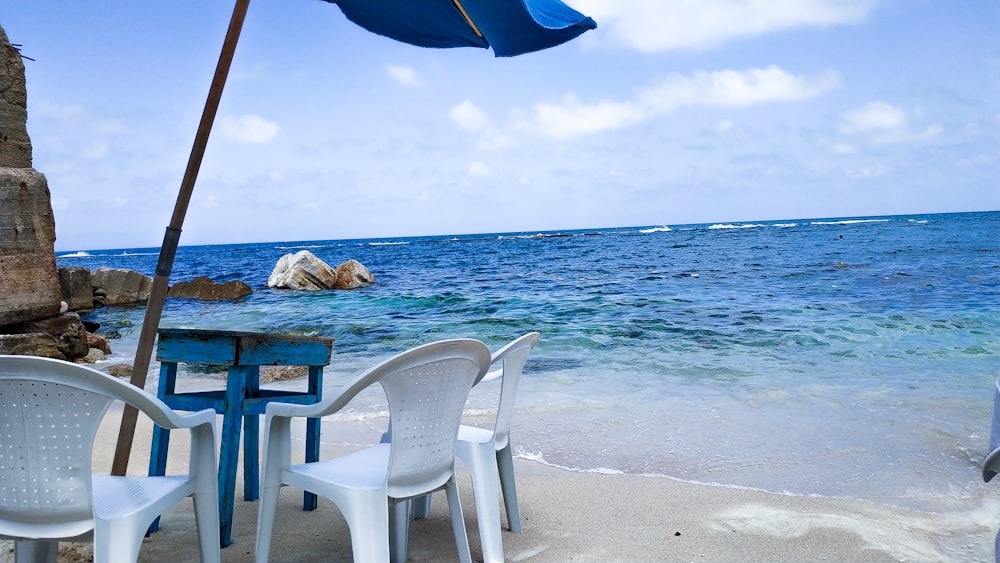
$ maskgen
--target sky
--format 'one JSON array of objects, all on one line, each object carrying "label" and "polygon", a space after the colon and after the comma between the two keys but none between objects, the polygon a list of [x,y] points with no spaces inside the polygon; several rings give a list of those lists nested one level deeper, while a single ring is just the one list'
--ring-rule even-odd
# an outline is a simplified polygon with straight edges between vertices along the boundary
[{"label": "sky", "polygon": [[[317,0],[252,0],[183,226],[180,245],[242,243],[559,230],[996,210],[1000,204],[1000,1],[980,0],[568,0],[567,4],[595,19],[599,27],[564,45],[516,57],[496,59],[490,49],[423,49],[371,34],[348,21],[336,6]],[[160,246],[173,209],[232,11],[233,1],[0,0],[0,25],[25,58],[33,167],[48,178],[59,252]]]}]

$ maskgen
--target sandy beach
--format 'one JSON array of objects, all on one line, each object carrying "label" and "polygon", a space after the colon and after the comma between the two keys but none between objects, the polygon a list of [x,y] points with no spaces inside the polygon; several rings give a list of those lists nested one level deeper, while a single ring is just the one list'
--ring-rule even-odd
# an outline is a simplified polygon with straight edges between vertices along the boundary
[{"label": "sandy beach", "polygon": [[[992,561],[992,540],[1000,520],[1000,501],[995,494],[985,499],[978,513],[936,514],[880,506],[860,500],[784,495],[746,489],[688,483],[667,478],[568,471],[519,458],[516,463],[524,533],[503,532],[506,561],[531,563],[739,561],[752,562],[861,561],[943,562],[948,561]],[[321,497],[317,511],[301,510],[301,491],[286,487],[282,492],[271,560],[278,563],[352,560],[348,528],[334,505]],[[188,500],[162,516],[160,530],[145,540],[139,561],[198,561],[193,514]],[[455,561],[456,555],[444,494],[434,496],[430,518],[411,524],[409,560],[429,563]],[[221,551],[224,563],[253,561],[257,503],[243,501],[240,484],[237,485],[232,544]],[[330,427],[324,423],[324,456],[375,436],[378,430],[366,423]],[[108,470],[117,438],[118,412],[110,412],[95,450],[95,471]],[[482,561],[469,476],[460,466],[459,473],[465,517],[474,561]],[[144,475],[148,458],[150,429],[147,421],[140,417],[128,473]],[[168,472],[184,470],[186,445],[182,434],[173,433]],[[89,561],[90,546],[82,544],[62,544],[59,562]],[[2,542],[2,561],[13,561],[10,542]],[[335,444],[327,440],[335,434],[342,438]]]}]

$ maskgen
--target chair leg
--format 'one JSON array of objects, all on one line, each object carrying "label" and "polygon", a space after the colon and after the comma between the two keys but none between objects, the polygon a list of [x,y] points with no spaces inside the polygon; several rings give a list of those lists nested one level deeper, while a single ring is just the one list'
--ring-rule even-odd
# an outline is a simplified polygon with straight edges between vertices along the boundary
[{"label": "chair leg", "polygon": [[495,460],[493,444],[491,442],[465,448],[461,452],[461,458],[471,475],[479,530],[484,562],[489,563],[503,563],[504,559],[501,533],[498,471]]},{"label": "chair leg", "polygon": [[353,560],[357,562],[388,563],[390,559],[389,538],[389,517],[388,498],[383,494],[373,494],[366,492],[354,491],[350,498],[332,499],[337,505],[348,524],[352,544]]},{"label": "chair leg", "polygon": [[15,540],[14,544],[15,558],[15,563],[56,563],[59,541],[43,540]]},{"label": "chair leg", "polygon": [[273,486],[266,483],[261,486],[259,499],[257,531],[256,535],[255,558],[256,563],[268,563],[276,515],[280,486]]},{"label": "chair leg", "polygon": [[471,555],[457,483],[453,474],[450,480],[446,483],[445,487],[449,505],[453,531],[455,538],[459,556],[460,563],[472,563]]},{"label": "chair leg", "polygon": [[410,500],[411,505],[412,517],[415,519],[426,519],[429,515],[431,500],[431,493]]},{"label": "chair leg", "polygon": [[148,529],[148,523],[143,523],[137,520],[126,517],[104,520],[96,519],[93,534],[94,563],[133,563],[137,561],[142,542]]},{"label": "chair leg", "polygon": [[510,530],[515,533],[522,533],[521,521],[516,488],[512,454],[510,442],[506,447],[496,452],[496,457],[505,509]]},{"label": "chair leg", "polygon": [[201,563],[219,563],[221,559],[219,536],[220,524],[218,517],[218,495],[194,493],[193,498],[193,503],[200,550]]},{"label": "chair leg", "polygon": [[408,532],[408,527],[410,504],[410,500],[389,500],[389,539],[390,561],[394,563],[405,563],[407,556]]}]

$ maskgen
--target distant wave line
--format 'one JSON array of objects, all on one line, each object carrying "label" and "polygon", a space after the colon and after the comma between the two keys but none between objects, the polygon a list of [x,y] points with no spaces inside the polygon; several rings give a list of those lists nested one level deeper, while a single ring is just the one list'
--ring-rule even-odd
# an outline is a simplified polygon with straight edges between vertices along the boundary
[{"label": "distant wave line", "polygon": [[77,251],[77,252],[61,255],[57,258],[73,258],[90,257],[95,256],[85,251]]},{"label": "distant wave line", "polygon": [[411,243],[404,241],[399,241],[397,242],[368,242],[369,246],[386,246],[403,245],[407,245]]},{"label": "distant wave line", "polygon": [[656,227],[645,229],[640,229],[639,232],[645,234],[649,234],[657,232],[669,232],[673,230],[667,226],[662,226],[660,227]]},{"label": "distant wave line", "polygon": [[769,225],[763,224],[713,224],[707,228],[711,230],[732,229],[739,229],[750,228],[765,227]]},{"label": "distant wave line", "polygon": [[854,219],[850,220],[828,221],[814,221],[809,224],[816,225],[844,225],[865,223],[884,222],[890,222],[890,219]]}]

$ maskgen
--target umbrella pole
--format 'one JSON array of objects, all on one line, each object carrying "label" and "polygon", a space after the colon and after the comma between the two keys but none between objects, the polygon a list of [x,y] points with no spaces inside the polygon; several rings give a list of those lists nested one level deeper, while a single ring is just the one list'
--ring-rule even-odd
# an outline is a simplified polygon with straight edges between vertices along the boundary
[{"label": "umbrella pole", "polygon": [[[250,0],[237,0],[216,69],[177,198],[173,214],[164,236],[146,309],[130,381],[135,387],[144,388],[158,328],[169,284],[169,278],[180,236],[181,229],[221,97]],[[126,474],[138,413],[135,407],[127,404],[124,409],[111,474],[122,476]]]}]

